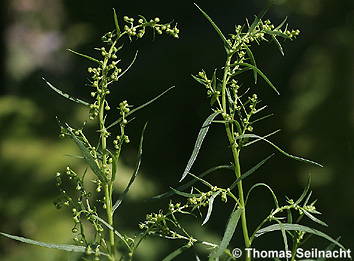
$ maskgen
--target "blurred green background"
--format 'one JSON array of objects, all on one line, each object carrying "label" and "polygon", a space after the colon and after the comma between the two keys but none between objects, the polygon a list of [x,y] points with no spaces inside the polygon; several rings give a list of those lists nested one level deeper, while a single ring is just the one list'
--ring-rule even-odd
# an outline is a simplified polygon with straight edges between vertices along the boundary
[{"label": "blurred green background", "polygon": [[[137,48],[140,52],[136,62],[131,70],[112,91],[111,99],[116,105],[124,99],[137,106],[174,84],[176,88],[157,103],[141,112],[128,130],[132,144],[126,150],[122,160],[125,167],[121,177],[121,188],[126,183],[135,163],[136,147],[143,124],[148,121],[141,175],[120,211],[117,223],[120,229],[129,233],[136,231],[138,222],[144,219],[145,214],[167,206],[168,200],[157,202],[145,201],[152,196],[165,191],[177,183],[186,164],[201,124],[210,112],[204,88],[195,83],[190,75],[204,69],[209,73],[223,65],[223,47],[212,28],[195,8],[192,1],[138,1],[2,0],[1,6],[0,127],[0,231],[58,243],[71,243],[72,224],[69,210],[56,210],[53,203],[58,194],[55,184],[55,173],[69,165],[83,169],[83,162],[64,156],[75,153],[75,146],[68,140],[59,140],[55,115],[76,126],[87,118],[87,111],[74,103],[68,102],[45,87],[40,77],[44,76],[58,87],[78,97],[89,98],[85,84],[88,77],[86,70],[90,63],[65,51],[67,47],[88,54],[94,54],[93,48],[100,46],[100,36],[113,28],[112,7],[116,8],[119,14],[134,17],[141,14],[149,18],[158,16],[164,21],[176,20],[181,31],[179,40],[163,37],[149,37],[135,42],[124,50],[122,59],[127,65]],[[322,163],[325,167],[321,169],[298,163],[277,155],[262,169],[244,184],[248,188],[256,181],[266,182],[273,187],[280,199],[285,200],[285,196],[295,198],[299,196],[309,174],[313,177],[313,197],[319,199],[317,206],[329,227],[321,229],[335,238],[342,235],[341,242],[348,248],[353,248],[354,188],[354,0],[276,0],[267,15],[276,25],[287,15],[290,27],[301,29],[302,34],[296,41],[284,43],[285,58],[272,43],[254,49],[259,65],[279,88],[282,96],[277,96],[262,82],[258,86],[260,95],[275,116],[259,126],[258,133],[265,134],[277,129],[283,130],[271,139],[291,152]],[[246,16],[250,19],[267,6],[267,1],[219,1],[199,1],[200,6],[218,23],[225,33],[232,32],[234,24],[244,23]],[[57,251],[33,247],[0,238],[0,260],[8,261],[27,260],[76,260],[73,256]],[[222,129],[211,130],[192,171],[197,173],[213,166],[230,162],[230,157]],[[200,221],[191,220],[189,226],[196,234],[216,242],[221,238],[230,207],[221,204],[215,209],[208,225],[200,229]],[[145,242],[138,254],[138,260],[159,260],[180,244],[151,238]],[[254,227],[271,208],[271,198],[267,192],[257,191],[250,203],[250,227]],[[261,144],[247,151],[242,157],[242,169],[246,170],[273,151],[267,145]],[[256,243],[257,248],[279,248],[280,233],[268,236]],[[308,246],[324,246],[328,243],[313,237]],[[232,242],[233,246],[243,246],[237,235]],[[225,175],[214,175],[222,184]],[[203,249],[198,249],[201,258],[205,256]],[[190,252],[181,258],[187,259],[192,256]],[[87,127],[94,135],[92,124]]]}]

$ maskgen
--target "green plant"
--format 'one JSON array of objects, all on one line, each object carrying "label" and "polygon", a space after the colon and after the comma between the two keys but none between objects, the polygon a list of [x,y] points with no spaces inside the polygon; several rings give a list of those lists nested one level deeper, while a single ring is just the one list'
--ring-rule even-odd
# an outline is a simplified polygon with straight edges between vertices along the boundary
[{"label": "green plant", "polygon": [[[255,240],[267,233],[278,230],[282,233],[285,251],[291,254],[286,258],[294,260],[297,249],[312,235],[317,235],[326,239],[336,246],[345,249],[338,241],[317,230],[300,224],[304,216],[319,224],[326,226],[324,222],[314,216],[320,214],[315,207],[316,201],[310,201],[310,179],[303,193],[297,200],[287,199],[285,205],[281,206],[272,188],[263,183],[255,183],[245,194],[243,182],[248,176],[254,173],[274,155],[272,154],[247,171],[241,171],[240,157],[242,150],[260,141],[266,142],[287,157],[300,161],[322,167],[320,164],[288,153],[267,139],[279,131],[263,136],[253,134],[258,122],[271,116],[262,114],[267,106],[260,106],[261,101],[256,93],[255,86],[246,86],[241,84],[239,75],[248,72],[252,72],[255,85],[260,77],[278,94],[278,90],[257,66],[252,50],[254,43],[259,45],[266,41],[271,40],[278,46],[280,53],[285,54],[278,38],[293,39],[299,34],[299,30],[289,30],[285,20],[276,27],[268,20],[263,20],[263,15],[256,16],[252,24],[241,25],[235,26],[235,31],[226,37],[219,28],[207,14],[197,6],[200,11],[216,31],[223,44],[226,56],[225,63],[221,69],[216,69],[210,74],[203,70],[196,75],[191,75],[195,80],[206,88],[212,110],[211,114],[204,122],[200,131],[191,156],[180,181],[188,177],[193,178],[188,183],[154,198],[165,198],[177,194],[188,199],[183,203],[170,203],[167,211],[147,215],[146,220],[139,226],[151,235],[169,239],[180,240],[186,243],[166,257],[165,261],[173,259],[187,249],[198,244],[204,245],[212,249],[209,256],[209,260],[218,260],[223,257],[227,260],[236,259],[228,247],[240,220],[245,248],[251,248]],[[203,224],[207,223],[211,215],[217,197],[220,197],[222,202],[233,201],[233,206],[221,243],[211,243],[193,236],[184,228],[179,220],[178,215],[192,215],[196,211],[200,212],[203,207],[207,208]],[[195,161],[210,126],[219,126],[224,128],[233,160],[231,164],[214,167],[198,175],[194,175],[190,171]],[[274,207],[259,225],[251,232],[247,220],[247,202],[254,189],[259,187],[263,187],[269,190],[274,200]],[[218,187],[205,177],[220,169],[228,170],[234,174],[234,182],[225,188]],[[246,255],[245,260],[251,260],[251,255]],[[203,188],[197,187],[196,183],[202,184]],[[184,192],[189,188],[191,192]],[[290,249],[289,238],[292,243]]]},{"label": "green plant", "polygon": [[[125,25],[121,31],[115,10],[114,12],[115,30],[107,33],[102,37],[103,47],[95,49],[102,55],[98,59],[70,50],[69,51],[93,62],[97,66],[88,68],[91,78],[88,84],[93,101],[87,102],[64,93],[43,78],[48,86],[63,97],[89,108],[89,120],[97,122],[97,130],[98,136],[96,140],[91,141],[85,136],[84,131],[85,124],[80,128],[74,128],[58,119],[61,131],[60,136],[71,138],[77,146],[81,153],[78,157],[84,160],[88,166],[84,173],[80,173],[69,167],[63,172],[57,172],[56,177],[57,185],[61,194],[55,204],[58,209],[66,205],[72,212],[74,224],[73,230],[75,245],[49,244],[3,233],[1,235],[27,243],[62,250],[82,253],[82,260],[101,260],[101,258],[111,260],[132,260],[135,251],[144,237],[144,233],[134,237],[122,234],[115,229],[114,218],[115,211],[121,204],[138,174],[141,162],[143,139],[146,124],[142,131],[138,152],[138,156],[135,169],[125,190],[119,194],[118,199],[114,200],[113,196],[114,184],[119,175],[119,169],[118,162],[124,145],[130,142],[127,132],[127,128],[133,114],[156,100],[171,89],[172,87],[153,99],[138,107],[134,107],[124,100],[119,103],[118,109],[120,117],[108,126],[106,119],[110,106],[107,99],[113,84],[117,82],[132,66],[137,56],[137,51],[131,64],[124,70],[119,67],[119,53],[123,48],[124,38],[131,40],[142,38],[149,27],[154,33],[161,34],[165,33],[178,39],[179,29],[170,23],[160,23],[159,17],[148,21],[141,15],[137,20],[124,16]],[[113,139],[111,129],[114,125],[119,127],[119,134]],[[94,184],[95,188],[92,192],[89,182]],[[98,145],[93,145],[94,141]]]}]

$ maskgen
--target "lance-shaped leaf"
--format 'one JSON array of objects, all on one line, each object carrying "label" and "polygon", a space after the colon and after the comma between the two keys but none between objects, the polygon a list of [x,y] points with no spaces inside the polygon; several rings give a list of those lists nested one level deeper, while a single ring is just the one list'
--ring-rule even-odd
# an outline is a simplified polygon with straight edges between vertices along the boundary
[{"label": "lance-shaped leaf", "polygon": [[240,65],[248,67],[257,72],[267,83],[279,96],[280,94],[276,88],[267,77],[261,70],[251,64],[245,63],[238,63],[238,65]]},{"label": "lance-shaped leaf", "polygon": [[327,227],[328,225],[324,222],[314,216],[309,212],[303,209],[302,208],[303,213],[309,218],[313,221],[319,224]]},{"label": "lance-shaped leaf", "polygon": [[284,57],[284,52],[282,47],[280,43],[276,37],[277,36],[272,35],[272,38],[274,42],[275,42],[278,47],[279,50]]},{"label": "lance-shaped leaf", "polygon": [[247,171],[237,179],[233,183],[229,188],[230,190],[234,189],[239,182],[247,177],[252,174],[264,164],[273,156],[275,155],[273,154],[271,154],[271,155],[261,161],[253,167]]},{"label": "lance-shaped leaf", "polygon": [[169,261],[173,260],[173,259],[181,254],[187,249],[191,247],[191,246],[187,244],[188,245],[185,245],[177,249],[172,252],[161,261]]},{"label": "lance-shaped leaf", "polygon": [[226,38],[222,32],[219,28],[209,16],[208,14],[201,9],[198,5],[194,3],[194,4],[204,16],[209,22],[213,27],[223,42],[226,50],[230,50],[231,48],[230,44],[229,43]]},{"label": "lance-shaped leaf", "polygon": [[[290,231],[300,231],[316,235],[325,239],[345,250],[345,247],[336,240],[324,233],[315,229],[303,225],[295,224],[283,223],[282,226],[285,230]],[[281,230],[281,227],[277,224],[273,224],[257,231],[255,235],[257,237],[259,237],[267,233],[275,231]]]},{"label": "lance-shaped leaf", "polygon": [[[176,86],[172,86],[154,98],[147,102],[131,110],[129,111],[131,112],[126,113],[125,117],[126,117],[143,108],[154,102],[160,98],[162,96],[174,88]],[[118,124],[122,121],[123,118],[122,117],[115,121],[106,128],[107,130],[114,126]]]},{"label": "lance-shaped leaf", "polygon": [[129,71],[132,66],[135,62],[138,54],[138,52],[137,50],[132,61],[129,65],[122,73],[118,75],[118,79],[122,77],[125,73]]},{"label": "lance-shaped leaf", "polygon": [[136,164],[135,169],[132,176],[131,177],[127,186],[123,192],[115,203],[112,210],[114,212],[119,207],[127,193],[129,192],[130,188],[134,182],[139,172],[140,167],[141,163],[143,147],[143,141],[144,135],[147,125],[147,123],[146,123],[143,128],[141,135],[140,140],[138,151],[137,160]]},{"label": "lance-shaped leaf", "polygon": [[[221,165],[208,169],[197,176],[201,178],[204,177],[218,170],[223,169],[234,170],[233,166],[229,165]],[[195,184],[195,183],[199,181],[197,179],[193,179],[185,184],[180,186],[176,188],[176,190],[181,191],[183,191]],[[170,192],[165,192],[165,193],[154,196],[152,199],[157,199],[166,198],[171,196],[175,194],[175,192],[173,191],[168,191]]]},{"label": "lance-shaped leaf", "polygon": [[72,53],[87,59],[97,63],[100,64],[102,64],[102,62],[94,58],[84,54],[82,54],[71,49],[68,49],[66,50]]},{"label": "lance-shaped leaf", "polygon": [[211,197],[209,199],[208,205],[208,209],[207,214],[202,224],[203,225],[207,223],[210,218],[213,208],[214,200],[214,199],[222,192],[218,191],[214,193],[213,193]]},{"label": "lance-shaped leaf", "polygon": [[219,245],[211,254],[209,258],[210,261],[218,260],[219,257],[223,254],[225,250],[228,246],[233,236],[239,220],[242,212],[242,209],[237,209],[231,213],[226,229],[223,236],[222,240]]},{"label": "lance-shaped leaf", "polygon": [[90,151],[87,147],[75,134],[71,129],[72,128],[66,128],[68,131],[71,137],[74,141],[80,150],[85,160],[90,167],[93,172],[99,179],[104,184],[106,184],[108,182],[107,178],[104,174],[103,172],[97,164]]},{"label": "lance-shaped leaf", "polygon": [[246,197],[245,204],[247,204],[250,194],[254,189],[261,186],[265,187],[271,192],[276,208],[279,208],[279,205],[278,200],[274,192],[271,188],[271,187],[264,183],[257,183],[253,185],[248,192]]},{"label": "lance-shaped leaf", "polygon": [[299,198],[295,203],[295,205],[299,205],[302,201],[303,200],[304,200],[310,188],[311,182],[311,175],[309,175],[308,178],[307,185],[306,185],[304,190],[300,197]]},{"label": "lance-shaped leaf", "polygon": [[181,196],[189,198],[194,197],[199,197],[200,195],[201,194],[196,194],[183,192],[178,190],[171,187],[171,189],[173,192],[174,193]]},{"label": "lance-shaped leaf", "polygon": [[201,146],[208,131],[211,123],[220,112],[215,112],[209,116],[208,117],[204,122],[200,131],[199,132],[192,154],[182,175],[182,178],[179,180],[181,181],[186,177],[194,163],[200,150]]},{"label": "lance-shaped leaf", "polygon": [[73,97],[68,94],[63,92],[55,87],[50,83],[43,77],[42,78],[49,87],[57,93],[65,98],[75,102],[79,104],[86,105],[84,106],[88,106],[90,105],[89,103],[77,98]]},{"label": "lance-shaped leaf", "polygon": [[[25,243],[38,246],[54,249],[66,251],[71,252],[85,253],[86,249],[85,247],[81,246],[72,245],[66,244],[59,244],[47,243],[26,238],[12,235],[0,232],[0,234],[8,238]],[[101,255],[109,256],[106,253],[100,252]]]},{"label": "lance-shaped leaf", "polygon": [[113,8],[114,21],[116,29],[117,38],[121,37],[120,36],[121,31],[119,25],[118,19],[115,9]]},{"label": "lance-shaped leaf", "polygon": [[245,138],[253,138],[260,139],[266,142],[272,146],[281,153],[286,156],[293,159],[311,164],[321,167],[323,167],[322,165],[316,162],[300,157],[292,155],[279,148],[279,147],[265,138],[254,134],[245,134],[238,137],[236,137],[236,139]]},{"label": "lance-shaped leaf", "polygon": [[[252,64],[256,69],[257,67],[256,62],[254,56],[252,52],[246,44],[245,46],[246,52],[248,56],[249,57]],[[253,69],[254,79],[255,84],[257,84],[257,71]]]}]

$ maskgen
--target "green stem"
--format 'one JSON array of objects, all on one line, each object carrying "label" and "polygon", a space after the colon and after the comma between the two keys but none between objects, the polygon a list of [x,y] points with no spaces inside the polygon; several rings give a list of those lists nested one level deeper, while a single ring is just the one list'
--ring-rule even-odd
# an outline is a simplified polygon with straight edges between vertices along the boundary
[{"label": "green stem", "polygon": [[[242,209],[241,218],[242,228],[244,240],[245,247],[248,248],[251,246],[251,243],[248,232],[246,216],[246,208],[244,199],[243,186],[241,180],[237,185],[238,189],[239,199],[238,208]],[[239,159],[239,152],[236,141],[231,130],[230,125],[226,118],[224,118],[226,122],[225,127],[228,139],[231,146],[234,162],[235,172],[236,178],[240,178],[241,174],[240,164]],[[230,63],[232,58],[232,54],[227,54],[227,57],[225,65],[222,86],[222,105],[223,117],[227,116],[228,110],[227,112],[226,94],[226,90],[229,79],[230,67]],[[252,257],[246,257],[246,261],[250,261]]]}]

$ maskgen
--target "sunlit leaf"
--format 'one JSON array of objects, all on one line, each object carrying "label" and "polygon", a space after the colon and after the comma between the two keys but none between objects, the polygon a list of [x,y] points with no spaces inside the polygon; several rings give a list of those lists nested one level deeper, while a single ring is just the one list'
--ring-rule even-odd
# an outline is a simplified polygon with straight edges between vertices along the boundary
[{"label": "sunlit leaf", "polygon": [[225,49],[227,50],[231,49],[231,47],[226,38],[223,34],[221,30],[219,28],[209,16],[208,14],[201,9],[198,5],[194,3],[195,5],[204,16],[209,22],[213,27],[223,42],[224,44]]},{"label": "sunlit leaf", "polygon": [[271,192],[276,208],[279,208],[279,205],[278,200],[274,192],[271,188],[271,187],[264,183],[257,183],[253,185],[248,192],[246,197],[245,204],[247,204],[250,194],[254,189],[261,186],[265,187]]},{"label": "sunlit leaf", "polygon": [[222,192],[218,191],[214,193],[213,193],[211,197],[209,199],[208,205],[208,209],[207,214],[202,224],[202,225],[206,224],[209,220],[213,209],[214,199]]},{"label": "sunlit leaf", "polygon": [[97,63],[100,64],[102,64],[102,62],[94,58],[84,54],[82,54],[71,49],[68,49],[66,50],[72,53],[87,59]]},{"label": "sunlit leaf", "polygon": [[[293,224],[283,223],[282,225],[285,230],[290,231],[300,231],[316,235],[325,239],[333,243],[341,248],[345,250],[345,247],[336,240],[324,233],[315,229],[302,225],[297,224]],[[259,230],[259,231],[256,232],[255,237],[259,237],[267,233],[275,231],[280,230],[280,228],[279,224],[274,224]]]},{"label": "sunlit leaf", "polygon": [[91,105],[89,103],[77,98],[73,97],[68,94],[63,92],[55,87],[50,83],[43,77],[42,78],[46,83],[49,87],[57,93],[65,98],[75,102],[83,105],[87,106]]},{"label": "sunlit leaf", "polygon": [[[59,244],[47,243],[26,238],[12,235],[0,232],[0,234],[11,239],[25,243],[38,246],[54,249],[66,251],[70,252],[74,252],[85,253],[86,249],[85,247],[81,246],[72,245],[64,244]],[[100,252],[101,255],[109,256],[106,253]]]},{"label": "sunlit leaf", "polygon": [[236,139],[245,138],[253,138],[260,139],[266,142],[272,146],[281,153],[286,156],[293,159],[311,164],[321,167],[323,167],[322,165],[318,163],[307,159],[292,155],[279,148],[279,147],[265,138],[254,134],[246,134],[236,137]]},{"label": "sunlit leaf", "polygon": [[214,119],[220,112],[215,112],[209,116],[208,117],[204,122],[201,129],[200,129],[192,154],[184,171],[180,180],[181,181],[186,177],[194,163],[200,150],[201,146],[208,131],[211,123]]},{"label": "sunlit leaf", "polygon": [[[154,102],[160,98],[162,96],[174,88],[174,86],[172,86],[154,98],[147,102],[133,109],[127,113],[126,113],[125,117],[126,117],[143,108]],[[120,118],[108,126],[106,129],[109,129],[114,126],[120,123],[121,122],[123,118],[122,117]]]},{"label": "sunlit leaf", "polygon": [[119,25],[118,18],[115,10],[113,7],[114,19],[115,26],[116,28],[117,38],[119,38],[121,31]]}]

